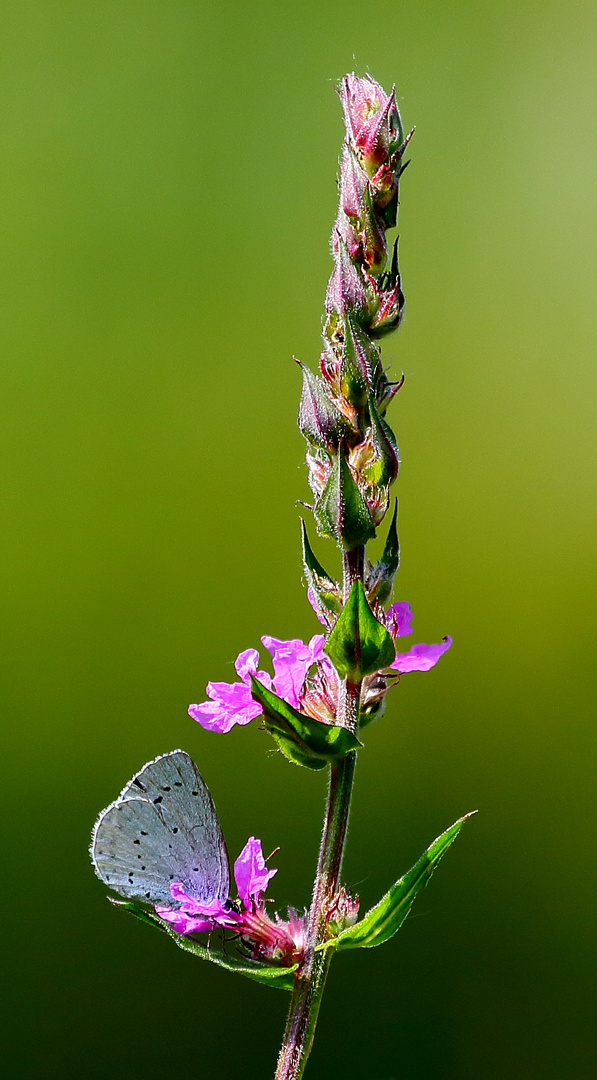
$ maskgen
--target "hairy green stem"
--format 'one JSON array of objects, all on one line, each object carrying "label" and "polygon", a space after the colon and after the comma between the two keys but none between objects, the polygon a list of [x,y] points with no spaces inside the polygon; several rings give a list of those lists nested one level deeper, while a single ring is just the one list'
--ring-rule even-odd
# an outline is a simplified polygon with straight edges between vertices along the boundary
[{"label": "hairy green stem", "polygon": [[[301,965],[296,974],[286,1027],[274,1080],[301,1080],[312,1044],[320,1005],[333,949],[318,949],[326,937],[326,915],[331,901],[338,890],[347,832],[357,752],[352,752],[330,767],[329,784],[321,845],[308,922],[305,950]],[[345,681],[341,684],[336,722],[357,733],[361,684]],[[358,579],[362,581],[364,572],[364,548],[360,547],[344,554],[343,571],[343,596],[346,603],[353,582]]]}]

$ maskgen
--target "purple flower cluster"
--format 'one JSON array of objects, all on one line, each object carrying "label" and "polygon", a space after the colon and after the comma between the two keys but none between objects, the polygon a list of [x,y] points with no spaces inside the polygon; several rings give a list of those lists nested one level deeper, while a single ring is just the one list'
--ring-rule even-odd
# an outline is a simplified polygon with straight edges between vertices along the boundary
[{"label": "purple flower cluster", "polygon": [[[262,713],[262,707],[252,698],[250,675],[254,675],[267,689],[271,689],[294,708],[326,723],[334,723],[338,689],[338,679],[335,670],[323,651],[325,635],[316,635],[306,644],[299,639],[284,641],[267,635],[262,637],[263,644],[272,656],[274,671],[273,679],[268,672],[259,670],[260,656],[257,650],[249,649],[240,653],[234,665],[241,682],[209,682],[206,689],[210,700],[189,706],[189,714],[206,729],[227,734],[236,724],[245,725]],[[416,644],[407,653],[397,653],[380,688],[380,675],[369,677],[363,687],[362,704],[366,706],[368,697],[379,699],[391,685],[387,680],[395,671],[398,675],[413,671],[426,671],[432,668],[453,641],[447,636],[441,644]],[[404,602],[396,602],[382,616],[393,639],[412,634],[411,623],[413,616],[410,606]]]}]

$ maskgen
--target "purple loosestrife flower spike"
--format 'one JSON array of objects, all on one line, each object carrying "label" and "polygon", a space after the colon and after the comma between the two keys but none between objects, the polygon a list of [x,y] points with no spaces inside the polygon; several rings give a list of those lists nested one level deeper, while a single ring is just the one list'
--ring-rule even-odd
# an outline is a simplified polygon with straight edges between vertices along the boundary
[{"label": "purple loosestrife flower spike", "polygon": [[[189,706],[189,715],[206,730],[224,734],[259,717],[288,761],[329,775],[328,796],[310,910],[301,915],[289,907],[287,920],[268,913],[264,896],[276,869],[268,869],[259,839],[251,835],[234,864],[235,889],[231,888],[228,855],[213,802],[196,766],[182,750],[163,755],[143,767],[97,820],[92,839],[92,857],[99,876],[126,899],[118,903],[175,938],[182,948],[256,980],[293,992],[275,1080],[302,1080],[331,956],[345,948],[372,947],[386,941],[399,929],[416,895],[463,824],[463,817],[436,839],[420,859],[359,922],[358,899],[340,883],[357,755],[365,726],[382,715],[388,691],[408,672],[431,670],[453,642],[448,636],[437,644],[415,643],[407,652],[396,652],[396,641],[412,634],[413,611],[405,600],[389,604],[400,561],[396,503],[380,559],[372,565],[365,551],[390,506],[390,489],[399,474],[399,449],[386,413],[404,378],[391,381],[382,363],[379,340],[400,326],[404,305],[396,244],[386,234],[396,226],[399,182],[410,135],[405,138],[394,89],[388,95],[372,77],[347,74],[338,88],[346,126],[340,161],[338,210],[331,237],[333,266],[325,297],[325,320],[318,374],[299,361],[303,380],[298,426],[307,443],[308,480],[314,497],[313,513],[320,536],[334,539],[342,551],[342,574],[338,580],[324,569],[311,547],[302,521],[303,571],[308,600],[324,630],[308,640],[261,637],[274,671],[261,670],[259,650],[247,648],[235,659],[236,682],[208,682],[207,700]],[[207,945],[199,944],[194,935],[209,933]]]}]

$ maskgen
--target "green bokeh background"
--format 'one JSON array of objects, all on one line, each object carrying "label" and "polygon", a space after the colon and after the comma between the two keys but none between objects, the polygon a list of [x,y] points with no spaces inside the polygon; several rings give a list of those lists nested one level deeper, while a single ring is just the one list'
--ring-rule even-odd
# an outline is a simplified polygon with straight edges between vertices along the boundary
[{"label": "green bokeh background", "polygon": [[307,497],[302,443],[294,424],[300,382],[291,355],[316,364],[342,126],[334,84],[346,70],[371,71],[386,87],[396,80],[404,121],[418,128],[402,190],[401,262],[407,299],[406,323],[384,352],[408,377],[392,413],[405,462],[398,486],[403,563],[397,596],[411,601],[419,642],[453,634],[455,646],[431,674],[405,676],[383,721],[369,729],[360,762],[345,876],[367,907],[460,813],[479,808],[397,938],[380,950],[342,955],[333,965],[309,1073],[312,1080],[584,1080],[597,1074],[595,1019],[595,722],[591,704],[595,659],[595,91],[596,9],[581,0],[364,3],[306,0],[296,3],[178,0],[3,0],[0,17],[2,444],[3,757],[5,934],[8,945],[5,1074],[9,1079],[157,1080],[163,1077],[271,1076],[288,998],[197,962],[108,905],[85,851],[94,817],[147,758],[181,745],[195,757],[213,793],[233,856],[252,832],[280,849],[274,895],[280,905],[307,903],[318,841],[325,778],[287,765],[256,726],[216,738],[186,717],[208,680],[232,678],[232,659],[262,635],[307,636],[317,630],[300,582],[296,498]]}]

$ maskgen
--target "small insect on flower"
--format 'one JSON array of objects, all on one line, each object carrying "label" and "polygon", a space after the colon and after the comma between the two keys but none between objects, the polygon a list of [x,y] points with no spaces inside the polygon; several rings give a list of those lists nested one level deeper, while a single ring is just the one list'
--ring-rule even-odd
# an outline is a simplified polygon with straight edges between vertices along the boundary
[{"label": "small insect on flower", "polygon": [[267,870],[259,839],[251,837],[235,863],[234,872],[239,901],[230,898],[230,870],[226,846],[212,798],[194,762],[184,751],[176,750],[147,763],[125,787],[116,800],[100,814],[93,831],[90,853],[97,874],[111,889],[123,896],[154,907],[157,914],[180,934],[211,932],[217,928],[234,930],[250,956],[278,964],[295,964],[304,948],[304,920],[291,911],[289,923],[265,913],[263,895],[276,870]]}]

